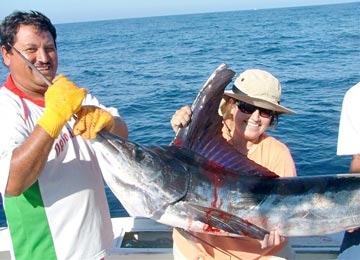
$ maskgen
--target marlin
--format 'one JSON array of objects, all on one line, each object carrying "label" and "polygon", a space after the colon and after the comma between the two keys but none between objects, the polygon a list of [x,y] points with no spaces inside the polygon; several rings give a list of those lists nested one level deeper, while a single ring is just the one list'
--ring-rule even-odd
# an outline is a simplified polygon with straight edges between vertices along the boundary
[{"label": "marlin", "polygon": [[193,231],[210,232],[221,235],[244,236],[261,239],[270,231],[276,229],[282,236],[305,236],[329,234],[360,226],[360,174],[346,174],[285,178],[280,178],[275,174],[249,160],[238,152],[221,137],[221,117],[216,114],[224,90],[235,74],[226,64],[222,64],[213,72],[196,97],[192,106],[193,114],[191,123],[186,128],[180,129],[169,146],[143,146],[106,132],[101,132],[93,143],[98,156],[103,157],[101,167],[105,182],[130,215],[150,218],[167,225]]}]

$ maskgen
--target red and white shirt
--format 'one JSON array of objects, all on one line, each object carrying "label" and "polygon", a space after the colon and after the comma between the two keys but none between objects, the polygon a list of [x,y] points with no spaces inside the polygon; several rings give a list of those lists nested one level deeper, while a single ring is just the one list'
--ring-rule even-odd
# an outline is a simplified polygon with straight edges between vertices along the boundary
[{"label": "red and white shirt", "polygon": [[[72,129],[75,122],[73,118],[64,126],[51,151],[44,169],[37,181],[26,191],[20,196],[12,197],[5,194],[9,173],[10,163],[13,151],[25,141],[32,132],[44,110],[44,102],[33,100],[16,88],[10,75],[7,81],[0,89],[0,116],[2,123],[0,130],[0,191],[2,195],[4,206],[13,246],[13,253],[17,259],[50,259],[97,260],[103,258],[111,247],[113,242],[113,235],[110,215],[101,173],[95,153],[89,141],[74,136]],[[83,103],[87,105],[94,105],[102,107],[96,98],[88,94]],[[120,116],[115,108],[106,109],[115,116]]]}]

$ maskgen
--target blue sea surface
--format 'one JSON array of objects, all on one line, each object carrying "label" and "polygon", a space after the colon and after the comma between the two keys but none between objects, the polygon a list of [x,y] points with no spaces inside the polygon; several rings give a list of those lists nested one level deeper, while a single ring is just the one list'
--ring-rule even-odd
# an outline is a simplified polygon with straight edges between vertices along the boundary
[{"label": "blue sea surface", "polygon": [[[246,69],[257,68],[268,70],[281,81],[283,89],[282,104],[296,111],[296,115],[284,115],[275,129],[269,129],[269,133],[288,145],[294,158],[299,175],[313,175],[347,173],[351,157],[340,157],[336,155],[337,136],[342,100],[346,90],[360,81],[360,3],[300,7],[157,17],[62,24],[56,25],[58,31],[59,71],[97,96],[104,105],[117,107],[127,123],[130,131],[130,139],[141,144],[164,145],[168,144],[174,136],[169,121],[174,111],[186,104],[190,105],[200,89],[212,72],[222,63],[228,63],[230,68],[239,73]],[[113,217],[127,215],[121,205],[107,188],[110,210]],[[3,65],[0,69],[2,81],[6,80],[7,70]],[[4,214],[0,210],[0,226],[6,226]]]}]

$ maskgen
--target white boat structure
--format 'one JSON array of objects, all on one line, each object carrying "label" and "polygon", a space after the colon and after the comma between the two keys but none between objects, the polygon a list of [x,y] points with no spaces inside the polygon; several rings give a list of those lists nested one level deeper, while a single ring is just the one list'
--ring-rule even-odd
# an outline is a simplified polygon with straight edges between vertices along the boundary
[{"label": "white boat structure", "polygon": [[[135,217],[121,217],[112,219],[113,229],[115,238],[111,252],[109,256],[104,259],[108,260],[160,260],[172,260],[172,228],[168,226],[158,223],[150,219]],[[333,234],[322,236],[300,237],[294,237],[290,238],[290,242],[297,256],[297,260],[336,260],[343,235],[343,232]],[[4,227],[0,229],[0,260],[11,260],[10,252],[11,244],[8,229]]]}]

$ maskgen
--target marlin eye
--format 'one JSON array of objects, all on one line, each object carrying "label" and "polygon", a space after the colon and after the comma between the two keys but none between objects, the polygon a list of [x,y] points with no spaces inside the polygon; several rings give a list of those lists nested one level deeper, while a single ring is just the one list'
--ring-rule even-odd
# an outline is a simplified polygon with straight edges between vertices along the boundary
[{"label": "marlin eye", "polygon": [[143,153],[142,149],[140,149],[137,147],[133,149],[132,152],[133,153],[133,157],[136,161],[140,161],[144,159],[145,157],[144,153]]}]

